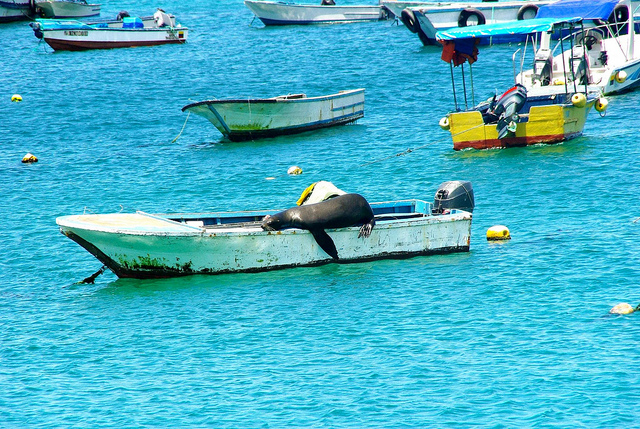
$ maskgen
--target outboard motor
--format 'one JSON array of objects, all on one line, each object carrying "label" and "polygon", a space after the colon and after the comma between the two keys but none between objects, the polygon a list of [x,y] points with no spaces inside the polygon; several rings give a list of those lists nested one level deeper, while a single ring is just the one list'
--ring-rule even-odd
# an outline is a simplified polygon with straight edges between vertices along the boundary
[{"label": "outboard motor", "polygon": [[527,92],[525,87],[521,84],[518,84],[507,91],[501,96],[493,110],[493,114],[498,117],[497,127],[498,135],[498,140],[507,137],[511,133],[515,133],[519,117],[518,113],[523,107],[527,98]]},{"label": "outboard motor", "polygon": [[474,206],[474,195],[471,182],[467,181],[449,181],[441,184],[438,189],[435,195],[433,209],[433,214],[442,214],[445,210],[456,209],[464,210],[469,212],[473,212]]}]

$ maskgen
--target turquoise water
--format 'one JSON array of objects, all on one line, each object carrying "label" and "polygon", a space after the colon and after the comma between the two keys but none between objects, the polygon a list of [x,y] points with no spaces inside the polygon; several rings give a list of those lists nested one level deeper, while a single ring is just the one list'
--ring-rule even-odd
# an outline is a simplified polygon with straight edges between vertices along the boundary
[{"label": "turquoise water", "polygon": [[[263,28],[239,0],[164,2],[162,6],[191,28],[187,45],[100,51],[54,53],[36,40],[26,23],[1,25],[0,116],[1,241],[0,276],[0,427],[575,427],[637,426],[640,413],[639,315],[607,317],[608,310],[620,301],[638,305],[640,230],[638,115],[640,92],[611,98],[606,118],[591,112],[583,137],[562,144],[518,149],[454,152],[449,134],[439,129],[437,121],[453,107],[448,70],[437,49],[423,47],[416,36],[389,22],[310,27]],[[477,196],[470,253],[258,273],[156,280],[119,280],[108,271],[92,285],[74,284],[99,269],[101,263],[59,232],[54,219],[60,215],[141,210],[149,212],[224,210],[290,207],[308,184],[323,179],[375,201],[417,197],[431,200],[441,181],[471,180]],[[227,143],[209,122],[192,114],[176,142],[187,116],[179,109],[190,102],[213,98],[264,97],[297,92],[318,95],[359,87],[366,88],[365,117],[352,125],[298,135],[244,143]],[[512,78],[511,56],[516,46],[484,48],[474,71],[476,93],[483,95],[508,88]],[[103,15],[112,16],[122,10],[150,15],[155,2],[103,1]],[[514,238],[509,242],[487,243],[484,232],[495,224],[508,225]],[[19,162],[28,151],[41,160],[31,166]],[[300,177],[285,174],[292,164],[304,169]],[[23,103],[9,102],[15,92],[23,96]]]}]

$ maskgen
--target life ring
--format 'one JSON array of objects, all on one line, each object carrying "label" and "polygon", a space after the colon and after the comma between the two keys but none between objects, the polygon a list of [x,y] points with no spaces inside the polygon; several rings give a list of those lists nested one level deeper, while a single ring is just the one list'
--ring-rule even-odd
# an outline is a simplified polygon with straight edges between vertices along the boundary
[{"label": "life ring", "polygon": [[401,13],[401,20],[406,27],[413,33],[415,33],[418,31],[419,27],[417,20],[413,11],[409,8],[405,8]]},{"label": "life ring", "polygon": [[622,30],[627,23],[629,19],[629,10],[627,6],[622,4],[618,4],[614,9],[614,10],[606,21],[614,27],[614,31],[618,32]]},{"label": "life ring", "polygon": [[486,20],[483,14],[479,10],[471,8],[466,8],[468,9],[463,9],[460,13],[458,20],[458,27],[466,27],[469,25],[468,20],[472,17],[476,17],[477,21],[477,25],[482,25],[486,23]]},{"label": "life ring", "polygon": [[517,20],[521,20],[525,19],[525,14],[530,13],[532,10],[533,14],[533,17],[531,18],[535,18],[539,9],[540,8],[536,5],[532,4],[524,4],[519,10],[517,14]]}]

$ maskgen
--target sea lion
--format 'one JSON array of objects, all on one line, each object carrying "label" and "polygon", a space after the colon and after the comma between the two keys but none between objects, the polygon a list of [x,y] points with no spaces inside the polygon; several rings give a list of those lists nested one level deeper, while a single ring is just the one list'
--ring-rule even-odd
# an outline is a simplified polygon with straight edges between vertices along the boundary
[{"label": "sea lion", "polygon": [[296,207],[283,211],[271,216],[267,215],[262,222],[262,230],[273,231],[291,228],[298,228],[310,231],[321,248],[334,259],[339,259],[335,244],[331,238],[325,231],[325,229],[341,228],[362,225],[357,238],[369,236],[375,224],[373,211],[365,198],[358,194],[344,194],[318,203]]}]

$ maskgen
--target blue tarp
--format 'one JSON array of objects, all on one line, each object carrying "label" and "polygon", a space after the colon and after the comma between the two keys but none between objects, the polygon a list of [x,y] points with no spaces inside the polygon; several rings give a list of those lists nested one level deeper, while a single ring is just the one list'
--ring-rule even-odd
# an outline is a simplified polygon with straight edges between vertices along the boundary
[{"label": "blue tarp", "polygon": [[557,18],[579,17],[585,20],[591,20],[596,19],[607,20],[620,0],[560,0],[540,7],[535,18]]},{"label": "blue tarp", "polygon": [[565,22],[579,21],[579,18],[569,19],[559,19],[551,18],[541,19],[540,18],[517,21],[512,21],[504,23],[489,24],[473,26],[453,28],[448,30],[438,31],[436,34],[436,40],[440,41],[449,40],[454,40],[485,37],[513,35],[525,35],[533,33],[551,31],[555,25]]}]

